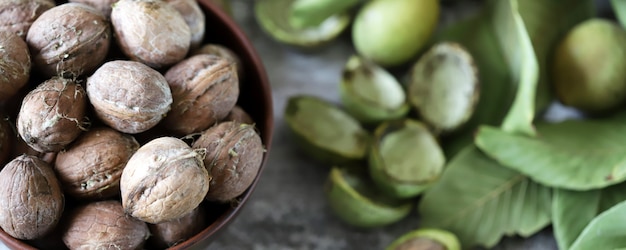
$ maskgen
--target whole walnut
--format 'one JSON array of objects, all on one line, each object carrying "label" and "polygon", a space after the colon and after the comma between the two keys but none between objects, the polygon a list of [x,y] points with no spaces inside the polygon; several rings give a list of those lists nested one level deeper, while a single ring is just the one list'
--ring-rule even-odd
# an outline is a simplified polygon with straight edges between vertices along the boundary
[{"label": "whole walnut", "polygon": [[227,47],[220,44],[208,43],[203,45],[199,48],[192,51],[191,55],[206,54],[215,55],[229,60],[235,63],[237,70],[238,78],[240,81],[244,79],[244,73],[242,61],[236,53]]},{"label": "whole walnut", "polygon": [[139,62],[119,60],[107,62],[100,67],[87,80],[86,92],[98,118],[107,125],[121,132],[132,134],[143,132],[153,127],[160,122],[169,110],[172,103],[172,94],[167,82],[163,75],[157,71]]},{"label": "whole walnut", "polygon": [[111,37],[111,29],[106,17],[96,9],[87,5],[78,3],[65,3],[52,8],[42,14],[33,23],[26,37],[26,41],[30,47],[34,64],[44,75],[49,77],[57,75],[72,78],[92,73],[96,68],[104,62],[109,48]]},{"label": "whole walnut", "polygon": [[234,63],[216,56],[203,54],[190,57],[176,64],[167,71],[165,76],[172,92],[173,100],[172,107],[163,121],[163,125],[169,130],[179,135],[183,135],[202,131],[222,120],[236,104],[239,94],[238,80]]},{"label": "whole walnut", "polygon": [[0,172],[0,216],[0,227],[8,234],[17,239],[30,240],[42,237],[56,227],[61,217],[64,207],[64,199],[60,185],[50,165],[35,156],[22,155],[9,162]]},{"label": "whole walnut", "polygon": [[25,86],[29,80],[31,67],[31,61],[28,46],[25,41],[14,33],[7,31],[0,31],[0,72],[3,74],[0,74],[0,102],[5,102],[17,94],[17,92]]},{"label": "whole walnut", "polygon": [[43,13],[56,5],[53,0],[4,0],[0,2],[0,31],[8,31],[17,34],[20,38],[24,39],[33,22]]},{"label": "whole walnut", "polygon": [[148,240],[151,245],[156,248],[163,249],[173,246],[190,238],[204,229],[207,225],[206,211],[204,210],[202,204],[191,212],[178,219],[157,224],[149,224],[148,226],[150,230],[151,236]]},{"label": "whole walnut", "polygon": [[120,191],[119,186],[122,171],[130,157],[140,146],[138,142],[130,135],[121,133],[111,128],[103,126],[89,130],[76,139],[67,149],[58,153],[54,166],[54,168],[66,194],[70,195],[77,198],[92,199],[98,199],[109,198],[118,195]]},{"label": "whole walnut", "polygon": [[190,48],[191,38],[191,30],[180,13],[175,8],[163,1],[157,0],[119,0],[113,7],[110,17],[115,34],[116,41],[121,48],[125,55],[133,60],[141,62],[153,68],[160,68],[171,65],[185,58]]},{"label": "whole walnut", "polygon": [[18,133],[29,146],[40,152],[57,152],[61,150],[66,146],[76,139],[85,128],[86,123],[85,112],[87,101],[85,97],[85,92],[81,85],[71,80],[57,77],[55,77],[44,82],[28,93],[24,99],[20,108],[17,119],[17,129]]},{"label": "whole walnut", "polygon": [[112,9],[112,5],[118,1],[119,0],[69,0],[69,2],[72,2],[85,4],[90,6],[100,11],[107,19],[110,18],[111,11]]},{"label": "whole walnut", "polygon": [[253,125],[229,121],[221,123],[204,131],[198,139],[191,145],[195,149],[205,149],[207,154],[204,160],[204,164],[212,177],[210,185],[211,188],[207,194],[206,199],[211,201],[228,202],[236,198],[244,192],[253,182],[257,175],[263,160],[264,148],[260,136],[256,133]]},{"label": "whole walnut", "polygon": [[63,219],[63,225],[62,240],[69,249],[142,249],[149,235],[149,230],[146,224],[125,214],[119,201],[115,200],[107,200],[88,203],[80,206],[71,211],[66,218]]},{"label": "whole walnut", "polygon": [[169,4],[175,8],[182,16],[190,29],[191,35],[190,49],[198,48],[202,43],[204,38],[206,26],[205,21],[205,16],[197,1],[198,0],[166,0]]},{"label": "whole walnut", "polygon": [[203,163],[205,150],[194,150],[180,139],[172,137],[161,137],[148,142],[139,148],[128,162],[122,173],[120,185],[123,206],[126,213],[145,222],[156,224],[177,219],[189,213],[202,202],[209,188],[210,177]]}]

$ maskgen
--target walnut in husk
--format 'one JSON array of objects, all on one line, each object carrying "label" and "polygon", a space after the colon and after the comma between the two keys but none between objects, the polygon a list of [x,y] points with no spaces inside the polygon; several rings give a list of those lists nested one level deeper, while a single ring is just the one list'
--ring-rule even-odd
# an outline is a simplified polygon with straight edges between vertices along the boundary
[{"label": "walnut in husk", "polygon": [[0,227],[8,234],[17,239],[29,240],[39,238],[43,236],[55,228],[60,218],[64,208],[64,199],[60,185],[50,165],[35,156],[22,155],[14,159],[5,166],[0,173],[0,217]]},{"label": "walnut in husk", "polygon": [[85,127],[86,120],[85,115],[86,103],[85,92],[82,86],[71,80],[62,78],[55,77],[42,83],[28,94],[23,100],[17,119],[17,130],[19,134],[28,145],[39,152],[58,152],[77,138]]},{"label": "walnut in husk", "polygon": [[120,46],[125,55],[129,57],[133,60],[139,61],[153,68],[161,68],[165,66],[171,65],[184,59],[189,50],[191,42],[191,30],[180,13],[175,8],[163,1],[147,0],[119,0],[113,7],[111,14],[111,20],[117,42]]},{"label": "walnut in husk", "polygon": [[32,56],[34,65],[47,76],[61,75],[67,77],[75,77],[92,73],[105,59],[109,48],[111,37],[111,29],[106,17],[97,10],[90,6],[78,3],[66,3],[52,8],[42,14],[32,25],[28,32],[26,40],[31,49]]},{"label": "walnut in husk", "polygon": [[58,153],[55,163],[54,168],[62,185],[65,192],[70,195],[79,198],[96,199],[109,198],[119,194],[119,183],[122,171],[127,162],[131,156],[140,146],[136,140],[131,136],[117,131],[108,127],[98,127],[84,133],[73,143],[65,150]]},{"label": "walnut in husk", "polygon": [[124,214],[123,209],[119,201],[112,200],[89,203],[76,208],[64,220],[64,225],[62,238],[64,242],[69,249],[141,249],[149,236],[149,230],[146,223],[142,222]]},{"label": "walnut in husk", "polygon": [[202,205],[200,205],[190,213],[178,219],[157,224],[149,224],[148,226],[152,237],[148,240],[155,248],[164,249],[173,246],[191,237],[201,231],[207,226],[206,219],[206,215]]},{"label": "walnut in husk", "polygon": [[264,149],[260,136],[256,133],[253,125],[234,122],[223,122],[205,131],[201,135],[192,147],[198,149],[206,149],[207,155],[203,162],[212,177],[211,184],[211,188],[207,194],[206,199],[211,201],[226,202],[233,200],[243,193],[252,183],[257,175],[263,159]]},{"label": "walnut in husk", "polygon": [[132,61],[117,60],[104,63],[87,81],[86,92],[98,118],[107,125],[121,132],[135,134],[148,130],[160,122],[170,108],[172,101],[172,95],[166,79],[157,71],[141,63]]},{"label": "walnut in husk", "polygon": [[166,128],[180,135],[184,135],[202,131],[223,119],[236,104],[239,94],[238,80],[234,63],[222,58],[212,55],[196,55],[178,63],[168,70],[165,76],[172,92],[173,100],[172,108],[162,122]]},{"label": "walnut in husk", "polygon": [[12,32],[4,31],[0,31],[0,72],[3,72],[0,75],[0,101],[4,102],[17,94],[17,92],[25,86],[30,78],[31,62],[28,46],[24,40]]},{"label": "walnut in husk", "polygon": [[173,137],[161,137],[150,141],[139,148],[132,156],[123,170],[120,184],[123,208],[126,213],[145,222],[156,224],[180,218],[194,209],[200,204],[208,191],[210,178],[203,162],[205,150],[194,150],[181,140]]},{"label": "walnut in husk", "polygon": [[52,0],[4,0],[0,2],[0,30],[15,33],[23,39],[25,38],[28,31],[34,21],[44,12],[55,6],[55,2]]},{"label": "walnut in husk", "polygon": [[205,32],[205,17],[204,13],[196,0],[165,0],[180,13],[189,27],[191,34],[191,38],[190,49],[197,48],[200,46],[204,38]]}]

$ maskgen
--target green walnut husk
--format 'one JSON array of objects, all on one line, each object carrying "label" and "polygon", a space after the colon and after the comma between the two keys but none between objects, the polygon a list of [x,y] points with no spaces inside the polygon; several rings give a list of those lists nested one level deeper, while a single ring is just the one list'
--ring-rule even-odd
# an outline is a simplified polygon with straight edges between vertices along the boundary
[{"label": "green walnut husk", "polygon": [[438,180],[443,171],[446,160],[442,149],[435,137],[425,124],[415,120],[405,119],[383,123],[376,129],[371,149],[369,155],[369,166],[370,174],[376,185],[385,193],[396,198],[409,198],[417,196]]},{"label": "green walnut husk", "polygon": [[626,101],[626,30],[613,21],[597,18],[593,18],[578,24],[570,30],[557,46],[554,54],[551,72],[555,94],[563,104],[576,108],[590,114],[608,113],[620,108]]},{"label": "green walnut husk", "polygon": [[293,27],[300,28],[306,28],[319,26],[327,19],[334,15],[343,13],[347,11],[365,0],[339,0],[341,1],[333,0],[294,0],[290,13],[290,23]]},{"label": "green walnut husk", "polygon": [[282,43],[301,48],[315,48],[326,44],[338,37],[350,24],[351,18],[349,14],[340,14],[329,17],[316,27],[300,28],[294,27],[290,21],[290,9],[295,0],[257,0],[255,3],[255,15],[258,22],[264,31],[277,41]]},{"label": "green walnut husk", "polygon": [[424,228],[420,229],[414,230],[403,235],[391,243],[385,250],[456,250],[460,250],[461,248],[460,242],[456,236],[450,232],[444,230],[432,228]]},{"label": "green walnut husk", "polygon": [[398,66],[411,61],[428,43],[438,24],[440,9],[438,0],[371,0],[359,9],[352,26],[352,38],[356,51],[361,55],[384,67]]},{"label": "green walnut husk", "polygon": [[403,117],[409,112],[410,108],[406,99],[406,94],[402,86],[395,77],[383,68],[368,60],[358,56],[352,56],[348,61],[345,66],[340,84],[340,94],[342,102],[347,112],[360,121],[367,124],[372,124]]},{"label": "green walnut husk", "polygon": [[459,44],[451,42],[441,42],[434,45],[416,62],[411,70],[410,81],[408,88],[409,101],[418,112],[423,120],[434,128],[437,133],[447,133],[457,130],[469,120],[474,111],[480,95],[480,89],[478,79],[478,70],[471,55]]},{"label": "green walnut husk", "polygon": [[287,102],[284,118],[290,129],[293,133],[296,140],[304,151],[312,157],[324,163],[337,164],[352,164],[364,159],[371,140],[369,133],[362,127],[358,121],[338,107],[322,99],[313,96],[299,95],[290,97]]},{"label": "green walnut husk", "polygon": [[396,222],[404,218],[410,213],[413,208],[413,201],[397,200],[392,198],[380,192],[374,185],[369,177],[365,168],[359,167],[333,167],[330,172],[328,179],[325,185],[325,191],[328,203],[334,215],[344,222],[350,225],[361,228],[373,228],[385,226]]}]

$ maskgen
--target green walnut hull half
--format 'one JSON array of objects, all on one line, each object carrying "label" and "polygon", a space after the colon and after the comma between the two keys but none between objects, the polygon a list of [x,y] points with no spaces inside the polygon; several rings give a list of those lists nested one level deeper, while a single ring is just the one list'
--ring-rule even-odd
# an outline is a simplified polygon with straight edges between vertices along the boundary
[{"label": "green walnut hull half", "polygon": [[303,151],[313,158],[325,163],[334,164],[349,164],[356,163],[365,159],[371,138],[368,132],[353,118],[338,107],[328,102],[317,97],[302,95],[290,97],[287,103],[284,117],[288,126],[293,133],[293,137]]},{"label": "green walnut hull half", "polygon": [[406,119],[383,123],[376,129],[369,155],[369,172],[375,184],[386,194],[396,198],[412,198],[420,194],[438,180],[443,171],[446,160],[444,153],[436,138],[424,124],[415,120]]},{"label": "green walnut hull half", "polygon": [[361,228],[371,228],[380,227],[394,223],[404,218],[410,213],[413,208],[413,202],[409,201],[400,201],[391,199],[378,191],[369,178],[363,168],[353,168],[333,167],[330,172],[329,177],[326,183],[325,190],[329,205],[334,215],[346,223],[353,226]]},{"label": "green walnut hull half", "polygon": [[396,250],[419,249],[431,249],[454,250],[460,250],[461,248],[460,242],[456,236],[450,232],[444,230],[432,228],[423,228],[414,230],[403,235],[392,242],[385,250]]}]

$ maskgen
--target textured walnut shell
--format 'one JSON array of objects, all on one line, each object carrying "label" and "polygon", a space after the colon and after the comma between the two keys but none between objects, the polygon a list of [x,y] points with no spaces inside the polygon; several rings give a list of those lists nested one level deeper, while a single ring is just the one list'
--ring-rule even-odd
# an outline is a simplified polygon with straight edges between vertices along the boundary
[{"label": "textured walnut shell", "polygon": [[208,191],[210,178],[206,169],[203,164],[204,150],[194,150],[181,140],[173,137],[161,137],[148,142],[139,148],[129,161],[123,171],[120,184],[123,208],[127,214],[149,223],[156,224],[180,218],[194,209],[200,204]]},{"label": "textured walnut shell", "polygon": [[28,240],[38,238],[43,236],[55,228],[62,214],[64,207],[64,199],[60,185],[50,165],[38,158],[33,156],[23,155],[14,159],[5,166],[0,173],[0,217],[0,227],[7,233],[15,238]]},{"label": "textured walnut shell", "polygon": [[157,224],[149,224],[148,226],[152,237],[148,240],[153,247],[163,249],[173,246],[191,237],[201,231],[207,226],[206,215],[202,205],[201,205],[189,213],[178,219]]},{"label": "textured walnut shell", "polygon": [[17,129],[18,133],[29,146],[40,152],[58,152],[77,138],[84,129],[85,121],[85,112],[87,100],[85,98],[85,92],[81,85],[77,84],[71,80],[62,78],[52,78],[42,83],[36,88],[27,94],[23,101],[18,114],[17,121]]},{"label": "textured walnut shell", "polygon": [[149,236],[149,229],[145,223],[128,216],[124,214],[123,209],[119,201],[109,200],[89,203],[76,208],[63,221],[64,227],[62,237],[64,243],[70,249],[141,249]]},{"label": "textured walnut shell", "polygon": [[190,48],[191,36],[191,32],[189,27],[182,16],[175,8],[163,1],[147,0],[119,0],[113,7],[110,18],[114,29],[116,40],[124,53],[126,55],[133,60],[141,62],[153,68],[159,68],[174,64],[184,59]]},{"label": "textured walnut shell", "polygon": [[122,171],[127,162],[131,156],[140,146],[136,140],[131,136],[117,131],[108,127],[98,127],[84,133],[73,143],[65,150],[58,153],[54,166],[54,168],[66,194],[79,198],[94,199],[110,198],[119,194],[119,184]]},{"label": "textured walnut shell", "polygon": [[111,28],[105,16],[97,10],[87,5],[76,3],[67,3],[54,7],[43,13],[33,23],[26,36],[26,40],[31,49],[34,66],[47,76],[61,75],[70,78],[92,73],[105,59],[109,48],[111,38]]},{"label": "textured walnut shell", "polygon": [[233,200],[244,192],[252,183],[257,175],[263,159],[264,149],[260,136],[256,133],[253,125],[237,123],[238,122],[223,122],[203,132],[192,147],[196,149],[205,149],[207,154],[204,160],[204,164],[212,177],[210,184],[211,188],[206,196],[207,200],[222,202],[227,202]]},{"label": "textured walnut shell", "polygon": [[55,6],[55,2],[51,0],[4,0],[0,2],[0,30],[15,33],[23,39],[25,38],[28,31],[34,21],[44,12]]},{"label": "textured walnut shell", "polygon": [[139,62],[118,60],[105,63],[91,76],[87,80],[86,92],[98,118],[106,124],[119,131],[126,133],[134,134],[148,130],[160,122],[169,110],[172,102],[172,95],[166,79],[157,71]]},{"label": "textured walnut shell", "polygon": [[234,64],[225,59],[211,55],[195,55],[176,64],[166,72],[165,76],[172,92],[173,100],[172,108],[168,113],[163,122],[166,128],[180,135],[188,134],[202,131],[222,120],[235,105],[239,95],[238,79],[235,70]]},{"label": "textured walnut shell", "polygon": [[204,13],[196,0],[165,0],[180,13],[189,27],[190,28],[191,36],[190,49],[198,48],[202,43],[204,38],[205,32],[205,17]]},{"label": "textured walnut shell", "polygon": [[90,6],[98,10],[99,11],[108,19],[110,16],[112,8],[112,5],[118,1],[119,0],[69,0],[69,2],[72,2],[85,4]]},{"label": "textured walnut shell", "polygon": [[244,77],[244,73],[243,66],[241,60],[237,54],[229,48],[219,44],[215,44],[209,43],[204,45],[198,49],[192,51],[192,55],[204,54],[215,55],[220,57],[225,58],[235,63],[237,70],[238,77],[241,81]]},{"label": "textured walnut shell", "polygon": [[222,122],[229,121],[233,121],[241,123],[251,124],[255,124],[254,120],[251,117],[247,112],[240,107],[240,106],[237,105],[233,107],[233,108],[228,114],[222,121]]},{"label": "textured walnut shell", "polygon": [[14,33],[6,31],[0,31],[0,72],[3,72],[0,75],[0,101],[4,102],[16,95],[18,91],[26,85],[30,77],[31,63],[30,55],[28,47],[25,41]]}]

